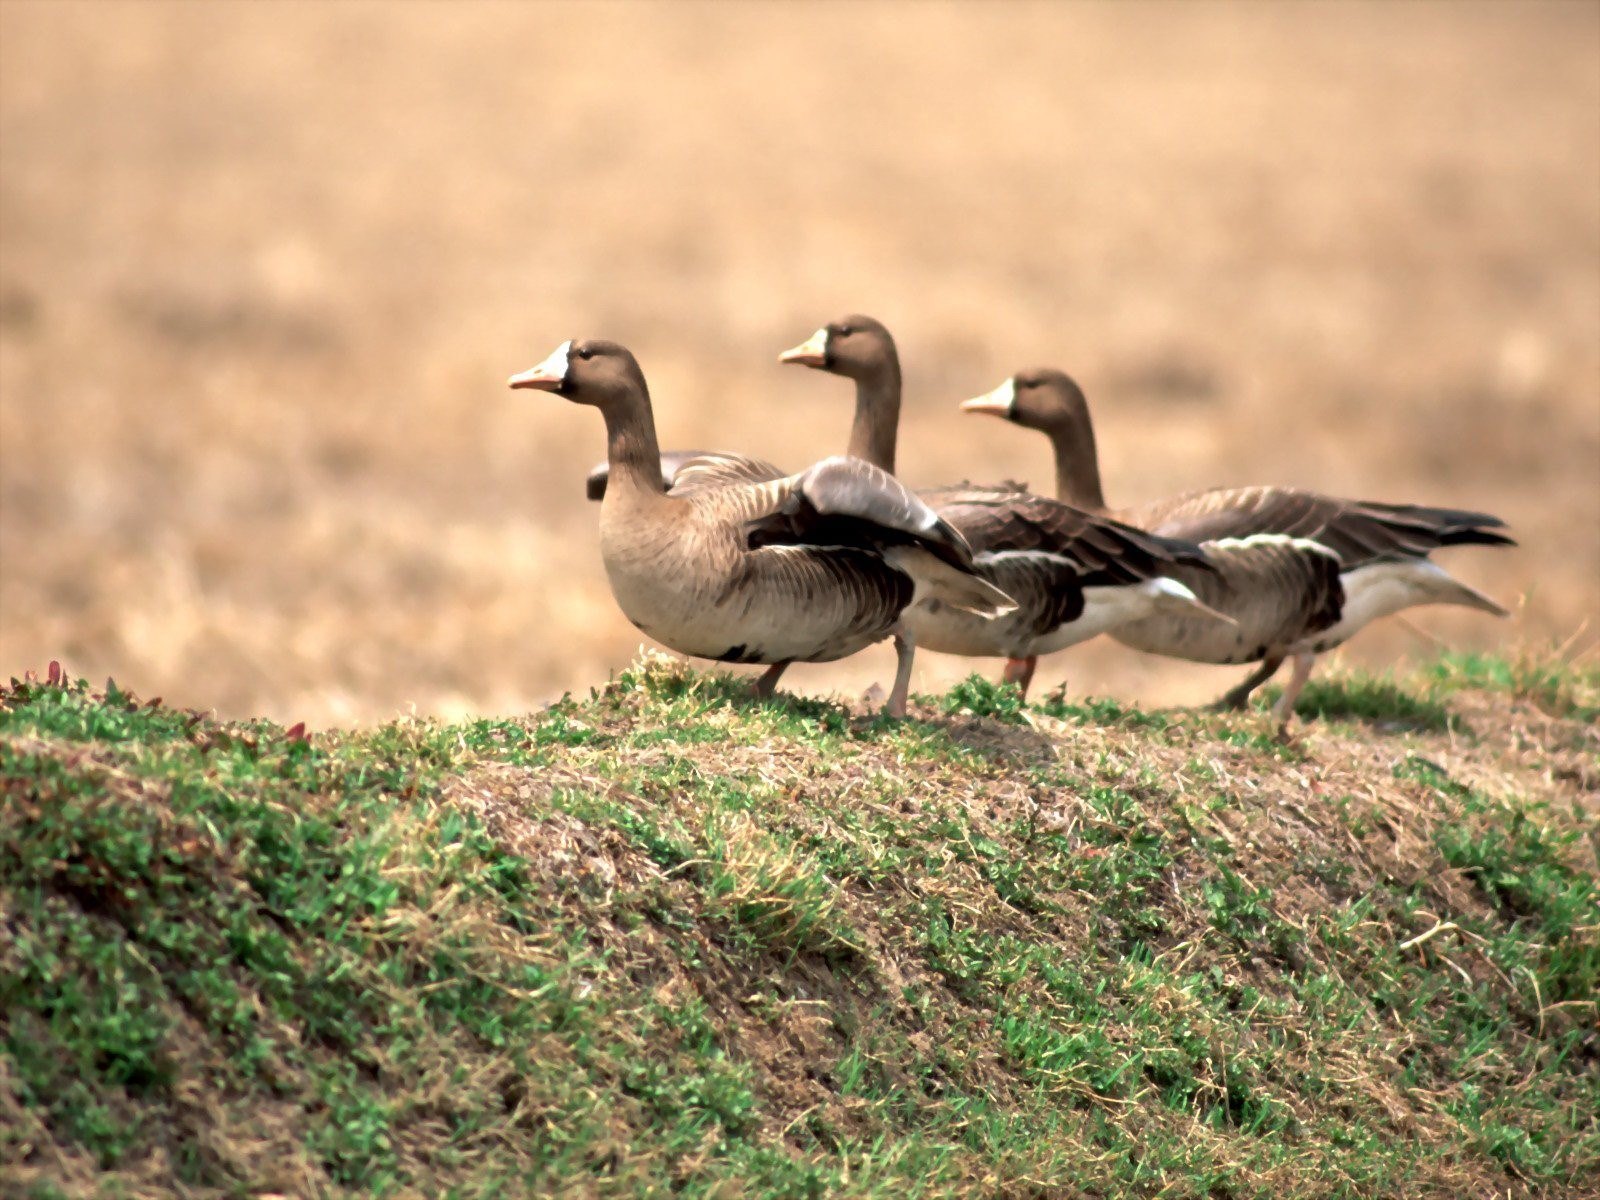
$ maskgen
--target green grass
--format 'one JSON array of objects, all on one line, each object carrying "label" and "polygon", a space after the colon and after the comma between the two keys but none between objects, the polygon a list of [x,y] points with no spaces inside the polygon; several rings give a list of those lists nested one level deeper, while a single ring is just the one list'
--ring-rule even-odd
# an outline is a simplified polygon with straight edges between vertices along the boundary
[{"label": "green grass", "polygon": [[958,683],[942,698],[940,708],[948,715],[963,714],[990,718],[1009,723],[1022,723],[1027,705],[1017,687],[1008,683],[996,682],[974,673]]},{"label": "green grass", "polygon": [[1600,719],[1600,665],[1591,658],[1587,664],[1578,665],[1547,653],[1523,650],[1510,657],[1470,652],[1445,652],[1425,673],[1443,694],[1471,688],[1495,690],[1530,701],[1552,715],[1590,721]]},{"label": "green grass", "polygon": [[[657,663],[628,670],[611,687],[527,717],[444,726],[414,722],[302,739],[265,722],[223,723],[74,684],[17,684],[0,694],[0,1162],[1,1180],[34,1195],[241,1195],[948,1196],[1139,1195],[1189,1197],[1578,1194],[1600,1157],[1595,995],[1600,995],[1600,839],[1576,754],[1587,732],[1583,680],[1564,667],[1465,670],[1452,658],[1405,679],[1341,676],[1321,686],[1299,746],[1279,746],[1256,714],[1151,713],[1106,700],[1022,702],[1014,690],[973,677],[901,723],[794,696],[752,703],[738,680]],[[1502,708],[1466,740],[1452,699],[1470,689]]]}]

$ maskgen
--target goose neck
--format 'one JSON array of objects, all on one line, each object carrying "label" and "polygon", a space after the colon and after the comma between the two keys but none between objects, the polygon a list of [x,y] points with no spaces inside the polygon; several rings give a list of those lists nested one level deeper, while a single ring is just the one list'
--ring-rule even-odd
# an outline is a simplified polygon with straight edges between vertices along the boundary
[{"label": "goose neck", "polygon": [[1085,410],[1080,416],[1076,415],[1065,418],[1049,431],[1054,450],[1057,499],[1089,511],[1104,512],[1106,507],[1100,476],[1094,430]]},{"label": "goose neck", "polygon": [[664,496],[665,486],[661,467],[659,447],[648,396],[630,398],[627,402],[608,406],[603,411],[607,432],[607,451],[609,470],[608,499],[613,493],[655,496]]},{"label": "goose neck", "polygon": [[856,379],[856,404],[848,451],[850,455],[864,460],[892,474],[895,470],[898,426],[902,386],[898,363],[891,361],[871,373]]}]

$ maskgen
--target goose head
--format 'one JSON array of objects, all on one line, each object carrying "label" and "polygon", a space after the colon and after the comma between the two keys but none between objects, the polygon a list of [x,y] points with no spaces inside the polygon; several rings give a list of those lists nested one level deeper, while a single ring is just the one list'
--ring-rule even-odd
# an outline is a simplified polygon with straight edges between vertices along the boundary
[{"label": "goose head", "polygon": [[1088,419],[1087,403],[1079,385],[1061,370],[1046,368],[1021,372],[1007,379],[989,393],[961,402],[960,410],[971,413],[983,413],[1003,418],[1024,427],[1049,433],[1069,428],[1080,428]]},{"label": "goose head", "polygon": [[527,388],[552,392],[574,402],[607,410],[635,403],[646,390],[643,375],[632,353],[617,343],[600,339],[563,341],[540,365],[510,377],[508,383],[512,389]]},{"label": "goose head", "polygon": [[779,362],[805,366],[860,381],[876,377],[892,365],[897,365],[897,356],[893,340],[885,326],[874,318],[853,313],[822,326],[809,339],[779,355]]}]

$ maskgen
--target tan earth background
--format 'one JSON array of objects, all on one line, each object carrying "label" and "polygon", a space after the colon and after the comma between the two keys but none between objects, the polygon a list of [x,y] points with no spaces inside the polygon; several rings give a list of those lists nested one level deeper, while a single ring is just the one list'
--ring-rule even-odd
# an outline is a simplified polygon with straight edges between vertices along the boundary
[{"label": "tan earth background", "polygon": [[[1446,566],[1519,609],[1513,623],[1435,609],[1365,632],[1343,656],[1382,665],[1453,647],[1593,646],[1600,601],[1600,4],[715,5],[4,3],[0,35],[0,675],[63,663],[174,703],[318,724],[522,709],[600,681],[629,662],[641,641],[610,601],[580,480],[603,446],[595,413],[503,385],[567,336],[608,335],[636,349],[652,384],[664,444],[741,448],[797,467],[844,446],[850,392],[843,382],[775,363],[776,353],[847,310],[877,314],[897,333],[907,374],[901,469],[913,484],[1008,475],[1050,484],[1044,444],[952,406],[1024,366],[1055,363],[1076,373],[1095,403],[1107,488],[1114,503],[1218,483],[1285,482],[1361,497],[1483,507],[1511,521],[1522,548],[1447,552]],[[1041,683],[1165,704],[1208,699],[1238,672],[1147,658],[1102,640],[1046,660]],[[842,664],[795,668],[796,689],[853,694],[893,674],[887,645]],[[916,686],[940,688],[976,664],[925,654]]]}]

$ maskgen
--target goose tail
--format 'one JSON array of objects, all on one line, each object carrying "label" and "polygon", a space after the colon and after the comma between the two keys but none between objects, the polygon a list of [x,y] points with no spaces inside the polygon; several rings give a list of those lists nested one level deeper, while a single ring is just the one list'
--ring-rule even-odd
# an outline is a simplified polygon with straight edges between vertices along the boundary
[{"label": "goose tail", "polygon": [[1442,578],[1436,582],[1436,591],[1430,602],[1470,608],[1503,618],[1509,616],[1509,610],[1485,594],[1441,572]]},{"label": "goose tail", "polygon": [[1507,610],[1491,598],[1453,577],[1436,564],[1426,559],[1410,559],[1404,561],[1379,563],[1344,573],[1340,578],[1346,598],[1343,613],[1345,621],[1356,620],[1360,624],[1415,606],[1440,604],[1466,607],[1501,617],[1509,615]]}]

